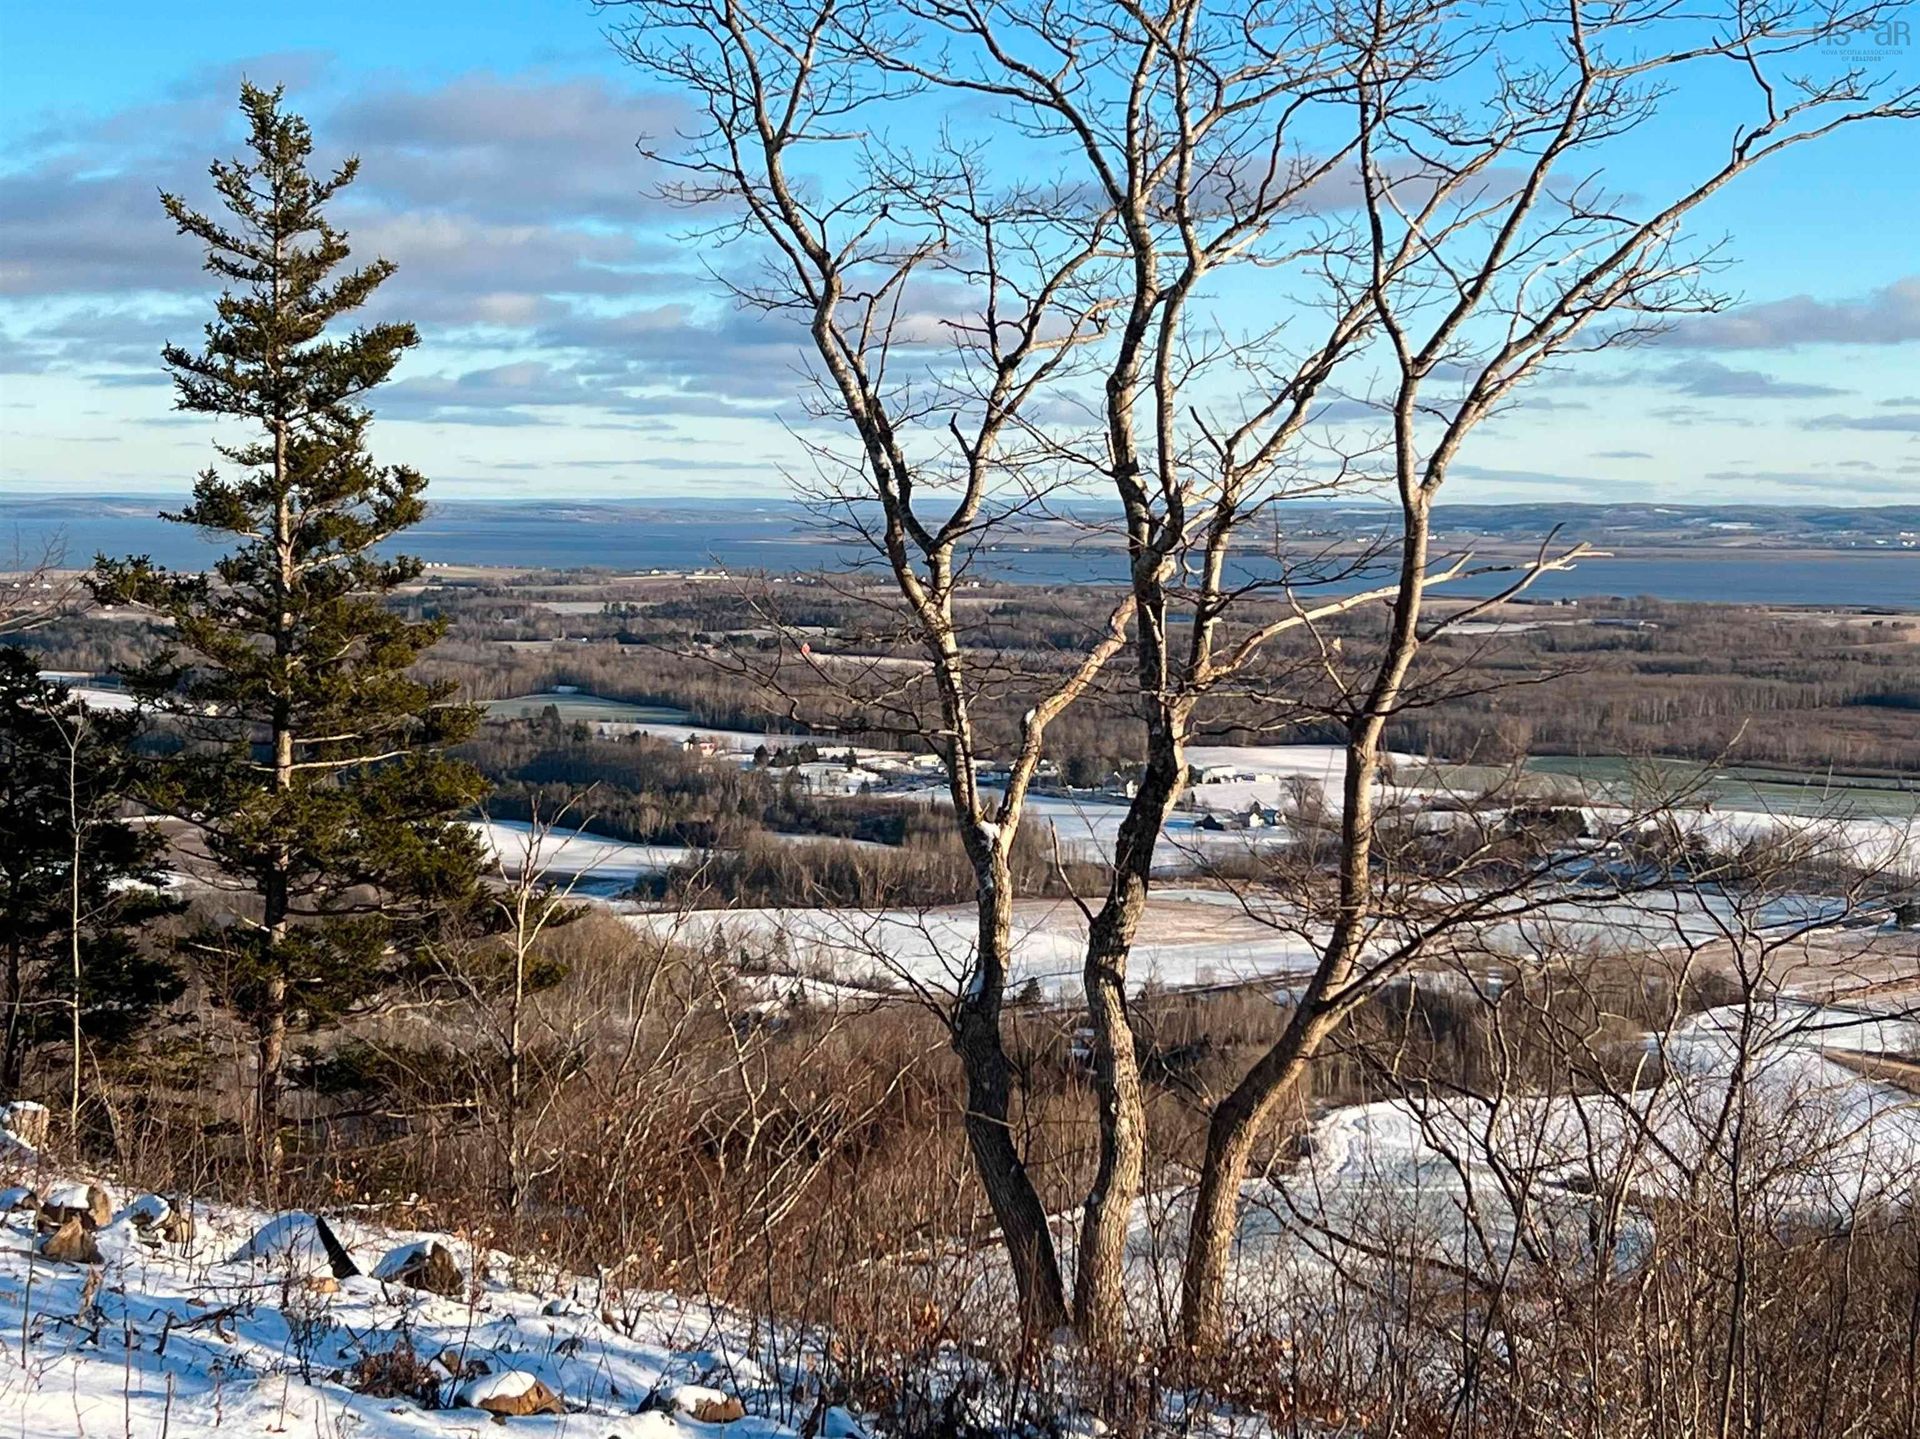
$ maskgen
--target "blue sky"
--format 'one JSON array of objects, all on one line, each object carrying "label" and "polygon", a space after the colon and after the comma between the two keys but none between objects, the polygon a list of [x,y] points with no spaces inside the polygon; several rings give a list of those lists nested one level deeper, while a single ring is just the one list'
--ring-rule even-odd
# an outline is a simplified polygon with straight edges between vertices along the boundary
[{"label": "blue sky", "polygon": [[[185,7],[100,1],[0,7],[0,491],[180,492],[209,458],[207,424],[174,414],[157,348],[196,335],[210,294],[196,254],[163,219],[154,192],[164,186],[203,200],[206,160],[232,151],[237,77],[287,85],[292,104],[312,118],[323,157],[358,150],[365,166],[347,221],[358,245],[401,264],[383,303],[419,324],[426,340],[378,403],[380,456],[419,465],[444,497],[511,498],[779,493],[784,468],[798,464],[802,356],[789,335],[715,296],[703,253],[649,197],[634,137],[672,128],[676,107],[622,66],[585,1],[332,0],[321,6],[203,3]],[[1726,241],[1738,308],[1659,345],[1594,359],[1476,438],[1449,498],[1881,503],[1920,499],[1920,187],[1913,166],[1917,127],[1877,126],[1791,157],[1703,209],[1694,230]],[[1705,107],[1618,158],[1651,188],[1682,158],[1671,137],[1716,121]],[[1914,69],[1914,46],[1873,62]]]}]

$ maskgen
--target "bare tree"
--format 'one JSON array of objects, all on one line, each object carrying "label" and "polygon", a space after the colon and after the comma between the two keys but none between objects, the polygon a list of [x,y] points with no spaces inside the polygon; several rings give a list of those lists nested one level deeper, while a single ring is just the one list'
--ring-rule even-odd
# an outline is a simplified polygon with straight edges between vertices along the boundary
[{"label": "bare tree", "polygon": [[[1144,1179],[1145,1125],[1126,974],[1164,824],[1186,782],[1185,748],[1208,705],[1234,695],[1276,731],[1315,716],[1344,736],[1336,885],[1316,971],[1287,1031],[1214,1108],[1183,1283],[1183,1330],[1196,1348],[1215,1343],[1242,1178],[1262,1129],[1331,1033],[1459,916],[1401,934],[1392,966],[1362,962],[1380,911],[1377,797],[1389,724],[1437,687],[1413,668],[1429,640],[1587,553],[1579,544],[1493,564],[1434,553],[1432,506],[1471,434],[1558,359],[1632,342],[1670,317],[1719,305],[1702,281],[1715,252],[1683,245],[1682,223],[1705,199],[1773,154],[1865,119],[1912,116],[1913,92],[1886,94],[1858,69],[1802,80],[1776,73],[1887,6],[1682,12],[1613,5],[1489,12],[1442,0],[1336,7],[1186,1],[1074,11],[1029,0],[917,0],[902,6],[635,0],[620,43],[633,62],[695,103],[701,122],[681,149],[646,151],[687,176],[669,195],[721,215],[709,235],[765,241],[762,276],[726,282],[745,304],[805,321],[823,372],[816,417],[852,427],[859,449],[846,456],[809,432],[823,505],[881,555],[927,667],[866,694],[849,723],[937,735],[956,815],[979,874],[980,944],[955,1026],[982,1175],[1008,1241],[1031,1327],[1050,1328],[1066,1311],[1043,1210],[1008,1135],[1011,1078],[999,1030],[1007,973],[1005,856],[1049,723],[1106,677],[1124,643],[1146,757],[1090,934],[1084,972],[1102,1142],[1080,1232],[1075,1318],[1085,1338],[1110,1344],[1124,1327],[1122,1250]],[[1016,682],[999,657],[968,650],[954,592],[972,554],[1003,526],[1042,514],[1102,526],[1049,502],[1091,488],[1117,500],[1126,585],[1108,628],[1041,689],[1012,742],[1004,792],[981,789],[978,705]],[[1594,174],[1617,141],[1657,117],[1668,94],[1711,66],[1747,76],[1758,108],[1704,172],[1655,201],[1613,193]],[[1283,502],[1374,485],[1393,500],[1394,531],[1374,545],[1332,549],[1294,533]],[[924,105],[955,95],[992,110],[976,139],[948,128],[925,156],[889,137]],[[1493,595],[1438,616],[1427,603],[1434,586],[1475,580]],[[1234,285],[1263,298],[1249,322],[1222,313]],[[1022,181],[996,178],[994,140],[1019,153]],[[1347,648],[1343,617],[1373,617]],[[1325,421],[1360,415],[1358,441]]]},{"label": "bare tree", "polygon": [[[1351,100],[1364,250],[1354,277],[1371,311],[1393,490],[1401,510],[1398,584],[1377,651],[1356,675],[1335,674],[1346,741],[1337,904],[1317,968],[1286,1032],[1213,1111],[1183,1282],[1183,1327],[1188,1343],[1203,1349],[1217,1341],[1240,1183],[1264,1122],[1298,1081],[1312,1055],[1382,975],[1362,958],[1376,898],[1374,799],[1387,724],[1412,698],[1412,667],[1424,642],[1479,610],[1474,606],[1437,619],[1430,614],[1432,506],[1471,433],[1526,382],[1559,358],[1621,345],[1671,317],[1720,305],[1702,279],[1713,254],[1685,246],[1682,225],[1692,211],[1739,176],[1786,150],[1862,121],[1920,116],[1920,89],[1894,90],[1854,67],[1811,77],[1781,72],[1816,60],[1823,42],[1886,13],[1878,4],[1852,9],[1735,6],[1707,16],[1613,6],[1527,13],[1489,32],[1452,7],[1440,7],[1418,28],[1444,62],[1409,89],[1404,68],[1367,57]],[[1752,110],[1734,125],[1725,151],[1661,199],[1612,194],[1591,172],[1615,141],[1656,117],[1667,98],[1712,65],[1735,66],[1751,81]],[[1443,92],[1465,76],[1487,87],[1486,105],[1463,112]],[[1516,51],[1539,58],[1515,67],[1502,59]]]},{"label": "bare tree", "polygon": [[[1435,9],[1419,1],[1353,13],[1302,6],[1122,6],[1094,19],[1043,4],[990,2],[912,7],[951,43],[925,63],[898,49],[871,58],[926,83],[994,97],[1024,131],[1058,137],[1065,159],[1116,218],[1119,337],[1102,355],[1104,452],[1098,466],[1120,503],[1135,613],[1134,696],[1143,722],[1145,761],[1116,848],[1109,888],[1091,923],[1084,973],[1101,1130],[1098,1169],[1084,1205],[1076,1286],[1076,1318],[1090,1342],[1113,1344],[1124,1329],[1123,1251],[1144,1177],[1145,1117],[1127,996],[1128,956],[1143,916],[1160,835],[1187,782],[1185,749],[1202,705],[1246,686],[1275,643],[1405,592],[1411,574],[1432,585],[1515,569],[1507,593],[1579,557],[1579,547],[1515,567],[1417,563],[1377,568],[1375,546],[1340,556],[1283,535],[1291,502],[1360,488],[1374,477],[1365,458],[1309,442],[1341,367],[1363,362],[1380,320],[1359,233],[1325,218],[1319,198],[1366,164],[1365,132],[1316,146],[1327,117],[1348,113],[1371,87],[1395,93],[1442,79],[1454,61],[1435,31]],[[1252,270],[1306,316],[1236,333],[1207,298],[1237,270]],[[1279,728],[1301,717],[1299,704],[1267,705]],[[1270,670],[1262,693],[1280,689]]]},{"label": "bare tree", "polygon": [[[952,140],[921,156],[883,142],[877,113],[917,87],[871,60],[905,41],[901,18],[884,7],[831,2],[709,5],[702,0],[641,0],[619,34],[630,61],[693,100],[698,128],[675,152],[647,151],[682,176],[666,188],[674,202],[715,213],[714,237],[753,236],[772,252],[762,275],[727,282],[744,305],[805,324],[819,362],[819,412],[853,431],[854,453],[812,439],[818,507],[869,545],[885,566],[905,631],[926,661],[863,718],[866,728],[901,727],[931,739],[945,766],[947,791],[974,874],[979,921],[969,980],[948,1021],[966,1078],[965,1114],[973,1155],[1011,1257],[1029,1332],[1045,1336],[1067,1320],[1067,1305],[1046,1211],[1012,1134],[1015,1076],[1002,1035],[1014,896],[1008,862],[1049,725],[1084,692],[1124,643],[1133,600],[1123,596],[1076,664],[1038,680],[972,664],[955,614],[971,561],[987,543],[1062,481],[1049,453],[1031,444],[1034,411],[1076,372],[1075,358],[1103,333],[1113,293],[1097,280],[1113,221],[1101,205],[1023,187],[991,194],[981,184],[979,154]],[[1032,694],[996,789],[982,783],[992,752],[975,719],[980,697],[1026,682]],[[805,165],[847,167],[823,190]],[[958,315],[938,307],[957,288],[965,304]]]},{"label": "bare tree", "polygon": [[538,1084],[529,1073],[536,1030],[564,1055],[579,1048],[580,1035],[539,1024],[532,1005],[536,994],[558,978],[546,953],[550,932],[565,926],[580,913],[570,902],[581,875],[556,875],[553,868],[578,796],[543,814],[537,800],[530,809],[523,854],[515,856],[502,849],[495,855],[493,882],[488,890],[493,935],[468,939],[451,947],[436,944],[431,952],[443,974],[467,1000],[470,1014],[491,1043],[486,1067],[497,1070],[497,1091],[487,1111],[499,1115],[505,1173],[500,1188],[503,1210],[518,1219],[532,1178],[528,1144],[559,1098],[555,1084]]}]

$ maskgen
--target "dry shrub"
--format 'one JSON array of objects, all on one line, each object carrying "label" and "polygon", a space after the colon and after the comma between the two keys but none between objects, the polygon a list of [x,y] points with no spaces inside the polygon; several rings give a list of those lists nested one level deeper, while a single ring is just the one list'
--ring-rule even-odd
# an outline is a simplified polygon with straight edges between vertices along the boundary
[{"label": "dry shrub", "polygon": [[384,1399],[404,1399],[428,1409],[439,1408],[442,1385],[447,1376],[416,1353],[410,1335],[401,1332],[390,1347],[383,1349],[368,1349],[351,1366],[347,1379],[348,1387],[365,1396]]}]

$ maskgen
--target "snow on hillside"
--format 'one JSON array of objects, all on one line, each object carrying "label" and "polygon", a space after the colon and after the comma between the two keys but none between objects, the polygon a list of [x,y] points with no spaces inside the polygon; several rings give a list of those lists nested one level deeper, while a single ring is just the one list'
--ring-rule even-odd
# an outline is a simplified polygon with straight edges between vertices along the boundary
[{"label": "snow on hillside", "polygon": [[[311,1219],[200,1204],[190,1245],[147,1247],[126,1213],[96,1234],[105,1262],[97,1269],[36,1256],[32,1213],[12,1213],[0,1228],[0,1431],[25,1437],[290,1434],[298,1439],[411,1439],[523,1432],[590,1439],[762,1439],[792,1434],[812,1403],[789,1392],[806,1378],[796,1369],[778,1377],[755,1361],[750,1327],[705,1304],[663,1296],[605,1296],[592,1280],[512,1281],[506,1257],[487,1254],[481,1281],[452,1298],[369,1277],[385,1256],[411,1243],[440,1242],[471,1281],[476,1255],[452,1238],[339,1223],[338,1234],[362,1274],[335,1280],[298,1236],[312,1233]],[[427,1371],[432,1391],[413,1398],[355,1391],[405,1336]],[[446,1406],[525,1394],[536,1382],[560,1398],[564,1416],[510,1418],[503,1429],[481,1408]],[[750,1416],[728,1424],[700,1422],[700,1397],[742,1399]],[[862,1433],[854,1417],[835,1409],[820,1432],[834,1439]],[[251,1241],[262,1228],[274,1230],[263,1245]]]},{"label": "snow on hillside", "polygon": [[1920,1023],[1782,999],[1707,1011],[1648,1041],[1647,1085],[1629,1092],[1489,1097],[1447,1091],[1333,1110],[1315,1123],[1304,1159],[1265,1182],[1252,1183],[1242,1233],[1243,1284],[1268,1283],[1277,1265],[1310,1282],[1373,1252],[1414,1253],[1488,1273],[1506,1263],[1518,1237],[1524,1239],[1523,1262],[1578,1266],[1594,1259],[1595,1195],[1623,1191],[1627,1201],[1617,1264],[1630,1264],[1643,1248],[1663,1202],[1688,1202],[1697,1175],[1709,1194],[1725,1194],[1734,1144],[1742,1147],[1748,1200],[1772,1222],[1842,1223],[1858,1212],[1908,1205],[1920,1163],[1920,1110],[1909,1093],[1864,1076],[1833,1056],[1909,1052],[1920,1042]]}]

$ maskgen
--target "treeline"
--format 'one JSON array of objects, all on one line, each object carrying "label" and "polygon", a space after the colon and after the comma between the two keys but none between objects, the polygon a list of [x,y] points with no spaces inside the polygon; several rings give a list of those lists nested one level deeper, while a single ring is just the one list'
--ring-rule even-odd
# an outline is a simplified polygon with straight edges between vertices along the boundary
[{"label": "treeline", "polygon": [[[1727,752],[1736,763],[1897,775],[1920,772],[1920,737],[1909,717],[1920,704],[1920,626],[1898,617],[1828,623],[1741,608],[1639,601],[1513,611],[1523,628],[1496,635],[1441,636],[1428,654],[1439,674],[1391,722],[1393,747],[1450,759],[1501,762],[1529,753],[1715,758]],[[759,605],[733,589],[555,582],[552,576],[528,582],[438,588],[394,600],[407,618],[443,620],[447,636],[420,666],[425,677],[457,681],[471,700],[503,699],[567,685],[612,699],[681,708],[699,725],[801,733],[820,725],[835,739],[912,748],[901,717],[850,685],[776,699],[758,669],[778,644]],[[978,716],[991,743],[1008,744],[1031,695],[1072,661],[1106,613],[1102,592],[997,587],[966,611],[967,640],[1003,656],[1005,696],[985,695]],[[1315,694],[1304,645],[1277,645],[1263,693],[1219,694],[1200,714],[1208,738],[1268,742],[1325,740],[1338,730],[1313,712],[1334,697]],[[904,654],[878,600],[792,586],[779,596],[788,650],[814,632],[837,654]],[[1079,706],[1076,723],[1050,738],[1050,753],[1073,785],[1090,786],[1137,762],[1137,724],[1123,697],[1094,691]],[[47,667],[95,674],[136,660],[159,638],[147,621],[62,620],[28,639]],[[605,595],[604,612],[560,614],[543,607],[543,598]],[[1354,616],[1327,628],[1349,645],[1367,644],[1369,621]]]},{"label": "treeline", "polygon": [[[831,838],[805,842],[759,835],[733,850],[715,852],[670,868],[664,875],[642,882],[641,894],[676,907],[849,907],[861,909],[911,908],[968,903],[975,895],[974,872],[952,825],[920,807],[919,815],[906,814],[902,838],[891,845]],[[1018,831],[1009,860],[1014,890],[1025,897],[1093,892],[1106,878],[1106,870],[1078,863],[1057,864],[1046,841],[1032,829]]]},{"label": "treeline", "polygon": [[1722,607],[1649,604],[1638,605],[1633,616],[1646,627],[1552,626],[1524,633],[1524,644],[1503,644],[1494,652],[1465,639],[1442,642],[1445,652],[1471,654],[1471,668],[1495,687],[1491,693],[1465,696],[1402,717],[1398,727],[1407,747],[1450,757],[1504,759],[1520,754],[1660,755],[1707,760],[1725,755],[1735,763],[1893,775],[1920,774],[1920,728],[1910,722],[1911,707],[1920,702],[1920,624],[1898,619],[1830,624]]},{"label": "treeline", "polygon": [[[1645,621],[1645,629],[1578,623],[1438,640],[1430,657],[1434,671],[1389,726],[1393,748],[1450,759],[1501,762],[1526,754],[1658,755],[1788,767],[1889,774],[1920,773],[1920,735],[1910,717],[1920,698],[1920,627],[1900,621],[1832,626],[1720,607],[1641,604],[1607,612],[1605,617]],[[748,729],[800,729],[755,676],[730,671],[710,655],[604,645],[573,645],[550,651],[508,651],[480,640],[454,640],[436,661],[467,675],[476,695],[525,694],[565,683],[611,698],[681,707],[699,724]],[[1338,696],[1317,692],[1302,651],[1281,646],[1270,666],[1272,679],[1246,693],[1220,695],[1200,713],[1206,737],[1217,741],[1296,742],[1332,739],[1338,725],[1315,716]],[[1137,761],[1137,724],[1122,698],[1094,691],[1078,707],[1075,723],[1050,737],[1049,752],[1074,784],[1091,785]],[[898,732],[857,728],[875,709],[855,693],[816,687],[792,706],[844,739],[901,745]],[[1007,743],[1038,684],[1071,650],[1010,655],[1032,679],[983,704],[981,722],[991,742]],[[1351,647],[1368,642],[1366,629],[1354,622],[1341,635]]]},{"label": "treeline", "polygon": [[590,832],[637,843],[683,845],[699,848],[736,847],[768,831],[900,845],[926,822],[927,807],[907,801],[816,797],[806,790],[792,767],[770,762],[748,766],[719,762],[649,736],[601,737],[585,724],[564,722],[551,710],[546,716],[491,725],[457,752],[492,782],[487,811],[497,819],[524,819],[568,810],[570,820]]},{"label": "treeline", "polygon": [[[493,784],[486,811],[494,819],[527,821],[564,815],[565,824],[633,843],[688,846],[704,855],[641,887],[653,899],[702,906],[719,903],[767,906],[950,904],[971,900],[975,879],[950,817],[931,804],[905,798],[816,796],[807,791],[790,765],[719,763],[646,735],[607,739],[550,711],[546,716],[492,725],[456,752]],[[1064,894],[1070,881],[1097,889],[1105,875],[1085,866],[1059,866],[1037,831],[1020,831],[1011,858],[1012,883],[1022,895]]]}]

